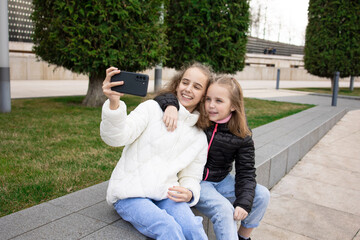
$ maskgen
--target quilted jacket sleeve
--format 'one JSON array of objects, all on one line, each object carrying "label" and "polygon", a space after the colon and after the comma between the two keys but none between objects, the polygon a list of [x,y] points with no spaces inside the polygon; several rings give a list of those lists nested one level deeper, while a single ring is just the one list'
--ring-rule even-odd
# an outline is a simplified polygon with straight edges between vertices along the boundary
[{"label": "quilted jacket sleeve", "polygon": [[250,213],[252,206],[255,194],[256,181],[255,154],[254,142],[251,136],[247,136],[244,140],[242,146],[238,149],[235,160],[235,169],[236,173],[235,176],[235,191],[236,199],[234,203],[234,207],[239,206],[246,210],[249,214]]},{"label": "quilted jacket sleeve", "polygon": [[[147,101],[138,105],[139,106],[128,115],[126,111],[126,104],[122,101],[120,101],[120,105],[118,109],[112,111],[109,106],[109,100],[106,100],[102,108],[102,120],[100,124],[100,135],[104,142],[109,145],[115,147],[123,146],[132,143],[143,132],[147,125],[149,120],[149,108],[151,104]],[[152,104],[155,105],[156,103]]]},{"label": "quilted jacket sleeve", "polygon": [[162,94],[154,98],[154,99],[160,106],[164,112],[167,107],[168,106],[175,106],[179,111],[179,103],[177,97],[172,93],[164,93],[166,94]]},{"label": "quilted jacket sleeve", "polygon": [[204,166],[205,166],[207,155],[207,140],[205,134],[201,131],[201,136],[197,136],[198,140],[193,146],[199,148],[200,150],[195,160],[191,162],[188,166],[181,171],[178,175],[180,186],[187,188],[192,191],[193,195],[193,200],[189,203],[190,207],[196,205],[199,200],[200,196],[200,182],[202,178]]}]

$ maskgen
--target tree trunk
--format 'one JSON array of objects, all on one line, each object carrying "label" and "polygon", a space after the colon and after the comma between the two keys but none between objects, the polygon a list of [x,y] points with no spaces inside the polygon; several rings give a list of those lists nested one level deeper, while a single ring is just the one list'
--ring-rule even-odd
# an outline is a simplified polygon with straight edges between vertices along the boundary
[{"label": "tree trunk", "polygon": [[354,76],[350,76],[350,84],[349,89],[352,93],[354,89]]},{"label": "tree trunk", "polygon": [[91,73],[89,78],[89,82],[87,94],[82,103],[84,105],[88,107],[98,107],[102,106],[106,99],[106,97],[103,93],[102,89],[102,85],[105,78],[105,74],[97,74]]}]

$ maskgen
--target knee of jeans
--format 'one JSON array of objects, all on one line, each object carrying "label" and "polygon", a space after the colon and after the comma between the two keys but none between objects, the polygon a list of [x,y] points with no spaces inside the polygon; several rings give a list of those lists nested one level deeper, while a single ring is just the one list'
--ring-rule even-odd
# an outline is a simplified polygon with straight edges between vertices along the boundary
[{"label": "knee of jeans", "polygon": [[166,229],[166,231],[170,231],[174,233],[177,233],[182,234],[182,229],[180,225],[175,221],[167,221],[166,223],[165,221],[164,229]]},{"label": "knee of jeans", "polygon": [[203,218],[199,216],[194,216],[191,220],[189,219],[184,223],[182,223],[186,225],[182,226],[186,229],[190,229],[192,231],[197,231],[198,229],[202,229],[203,227],[203,223],[202,225],[203,219]]},{"label": "knee of jeans", "polygon": [[263,186],[259,186],[259,188],[257,192],[258,196],[257,197],[257,201],[258,201],[260,205],[267,206],[269,202],[270,198],[270,192],[267,188]]},{"label": "knee of jeans", "polygon": [[233,220],[234,208],[229,201],[229,204],[225,204],[219,205],[215,207],[216,211],[215,215],[212,217],[212,221],[224,220],[228,218],[232,220]]}]

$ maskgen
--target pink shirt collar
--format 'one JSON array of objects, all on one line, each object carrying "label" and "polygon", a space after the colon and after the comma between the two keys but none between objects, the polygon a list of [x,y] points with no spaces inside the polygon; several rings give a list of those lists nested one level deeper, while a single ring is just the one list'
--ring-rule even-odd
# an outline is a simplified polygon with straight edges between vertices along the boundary
[{"label": "pink shirt collar", "polygon": [[215,122],[221,124],[223,123],[226,123],[231,119],[232,113],[230,113],[227,117],[221,120]]}]

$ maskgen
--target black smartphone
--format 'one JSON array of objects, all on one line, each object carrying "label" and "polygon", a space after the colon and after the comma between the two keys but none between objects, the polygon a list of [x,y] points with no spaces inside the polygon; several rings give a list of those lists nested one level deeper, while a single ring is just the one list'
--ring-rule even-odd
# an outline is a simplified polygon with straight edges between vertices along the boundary
[{"label": "black smartphone", "polygon": [[113,91],[117,91],[118,92],[128,94],[145,97],[147,93],[148,84],[149,78],[149,76],[145,74],[136,73],[132,72],[121,71],[120,73],[115,75],[111,77],[111,82],[122,81],[124,81],[124,84],[120,86],[116,86],[111,88]]}]

